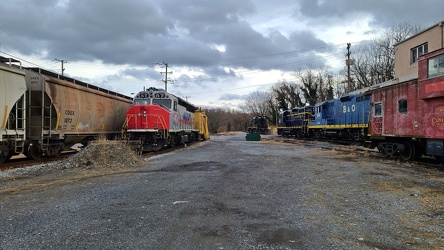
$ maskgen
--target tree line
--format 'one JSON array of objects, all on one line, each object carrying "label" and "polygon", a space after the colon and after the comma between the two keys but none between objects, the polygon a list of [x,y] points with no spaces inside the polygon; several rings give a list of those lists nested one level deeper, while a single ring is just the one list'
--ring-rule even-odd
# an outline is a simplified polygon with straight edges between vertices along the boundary
[{"label": "tree line", "polygon": [[306,68],[297,68],[292,74],[296,80],[292,81],[280,79],[266,92],[257,91],[250,94],[246,99],[245,104],[240,111],[220,108],[208,109],[206,113],[209,119],[209,128],[211,133],[218,133],[230,131],[246,131],[250,120],[253,116],[265,115],[270,124],[277,125],[279,112],[296,107],[303,107],[339,97],[346,93],[390,80],[394,79],[394,45],[421,31],[422,26],[408,22],[403,22],[394,25],[388,29],[384,30],[381,36],[351,47],[350,62],[350,82],[348,82],[348,72],[346,68],[338,72],[332,72],[330,65],[316,68],[308,64]]}]

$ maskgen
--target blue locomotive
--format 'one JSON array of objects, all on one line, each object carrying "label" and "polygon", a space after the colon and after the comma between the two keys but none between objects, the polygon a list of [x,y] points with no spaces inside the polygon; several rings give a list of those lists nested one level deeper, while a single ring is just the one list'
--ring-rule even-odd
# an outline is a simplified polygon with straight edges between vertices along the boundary
[{"label": "blue locomotive", "polygon": [[279,117],[278,130],[278,134],[279,134],[285,137],[309,137],[310,135],[309,125],[310,121],[314,118],[315,114],[314,113],[314,106],[307,106],[303,107],[297,107],[290,110],[287,110],[280,112]]},{"label": "blue locomotive", "polygon": [[368,134],[368,123],[370,115],[370,109],[371,95],[357,94],[349,94],[340,98],[326,101],[316,105],[315,108],[315,118],[310,122],[309,127],[310,131],[315,138],[338,138],[359,141],[363,141]]},{"label": "blue locomotive", "polygon": [[303,137],[326,138],[338,138],[358,141],[362,141],[368,136],[368,124],[370,113],[370,109],[371,95],[357,94],[349,94],[339,98],[325,101],[314,106],[310,106],[295,108],[281,112],[279,121],[278,130],[279,134],[286,137]]}]

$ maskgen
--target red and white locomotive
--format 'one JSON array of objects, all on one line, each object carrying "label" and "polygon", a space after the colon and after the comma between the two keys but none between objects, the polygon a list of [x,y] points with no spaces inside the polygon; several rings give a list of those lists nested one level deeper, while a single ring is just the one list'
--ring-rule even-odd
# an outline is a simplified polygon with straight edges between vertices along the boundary
[{"label": "red and white locomotive", "polygon": [[209,135],[207,121],[207,117],[196,107],[188,102],[161,89],[151,87],[138,93],[133,100],[133,105],[126,113],[127,118],[124,127],[124,137],[131,142],[137,142],[138,147],[135,148],[139,151],[155,151],[170,146],[181,145],[201,139],[208,139]]}]

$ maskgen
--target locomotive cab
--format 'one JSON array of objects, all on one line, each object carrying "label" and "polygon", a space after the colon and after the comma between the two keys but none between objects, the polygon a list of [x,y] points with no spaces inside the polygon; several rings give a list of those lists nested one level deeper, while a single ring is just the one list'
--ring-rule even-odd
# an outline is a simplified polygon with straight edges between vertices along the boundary
[{"label": "locomotive cab", "polygon": [[143,151],[155,151],[167,146],[179,145],[194,141],[199,137],[199,130],[195,120],[195,114],[198,109],[194,106],[186,101],[163,90],[152,87],[138,93],[133,100],[133,106],[127,112],[127,119],[125,125],[125,137],[133,141],[139,141],[141,146],[138,150]]}]

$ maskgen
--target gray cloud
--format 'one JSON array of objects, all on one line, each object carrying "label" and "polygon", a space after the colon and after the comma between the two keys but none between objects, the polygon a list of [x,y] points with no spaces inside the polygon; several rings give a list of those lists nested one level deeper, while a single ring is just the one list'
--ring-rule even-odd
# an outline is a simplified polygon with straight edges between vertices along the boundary
[{"label": "gray cloud", "polygon": [[[215,2],[201,1],[190,3],[175,0],[163,1],[150,1],[128,0],[123,5],[121,1],[98,0],[90,1],[83,0],[67,1],[65,6],[54,0],[45,0],[44,4],[31,1],[18,5],[16,1],[6,0],[0,3],[0,8],[4,10],[0,18],[2,30],[12,35],[4,43],[13,43],[12,38],[22,42],[13,48],[24,54],[41,54],[45,52],[49,60],[58,57],[67,58],[71,61],[82,60],[102,60],[106,63],[117,64],[151,65],[156,62],[165,60],[176,65],[196,66],[205,68],[217,65],[243,67],[251,69],[269,69],[285,62],[286,58],[277,58],[278,62],[254,57],[266,56],[288,51],[312,48],[323,43],[315,38],[310,32],[306,31],[295,34],[288,38],[276,31],[270,34],[262,34],[254,30],[249,23],[239,18],[254,14],[256,10],[253,1],[219,1]],[[216,49],[211,44],[224,45],[224,53]],[[17,16],[23,17],[17,20]]]},{"label": "gray cloud", "polygon": [[294,9],[294,17],[297,19],[305,19],[314,25],[322,25],[326,27],[333,25],[332,21],[346,23],[363,15],[367,14],[373,16],[373,25],[377,27],[387,27],[402,21],[410,21],[414,23],[422,23],[428,26],[443,20],[442,11],[444,8],[444,2],[436,0],[428,0],[419,2],[400,0],[393,0],[389,1],[383,0],[361,1],[337,0],[298,0]]},{"label": "gray cloud", "polygon": [[[285,0],[274,2],[263,0],[232,0],[218,1],[196,0],[191,1],[171,0],[129,0],[125,1],[111,0],[1,0],[0,5],[0,41],[2,45],[2,51],[18,52],[24,55],[32,55],[49,59],[62,58],[71,62],[101,60],[104,64],[121,65],[129,65],[128,69],[103,79],[105,85],[107,81],[133,77],[139,79],[150,79],[153,83],[162,78],[154,63],[165,61],[174,67],[190,67],[203,73],[197,76],[185,75],[174,75],[179,82],[174,86],[181,86],[183,93],[187,92],[186,88],[196,88],[202,90],[230,82],[234,84],[255,71],[277,69],[290,72],[308,65],[319,67],[327,65],[326,53],[335,53],[342,57],[345,52],[343,47],[339,47],[324,39],[318,32],[339,25],[344,26],[364,16],[372,17],[369,30],[348,30],[340,35],[365,34],[374,34],[381,29],[403,21],[410,21],[428,26],[443,19],[444,0],[430,0],[407,4],[401,0],[348,1],[344,0]],[[230,100],[235,96],[225,95],[222,100]],[[279,17],[280,24],[270,22]],[[242,70],[236,74],[234,70]]]},{"label": "gray cloud", "polygon": [[227,101],[238,100],[245,100],[247,96],[246,95],[232,94],[227,93],[222,95],[219,98],[219,100]]}]

